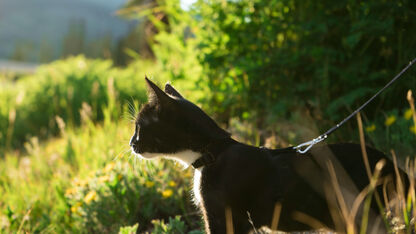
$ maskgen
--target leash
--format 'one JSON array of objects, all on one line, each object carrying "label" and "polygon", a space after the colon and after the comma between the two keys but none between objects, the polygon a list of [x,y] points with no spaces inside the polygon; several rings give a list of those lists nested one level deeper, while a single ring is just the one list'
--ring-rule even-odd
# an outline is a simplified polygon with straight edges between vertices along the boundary
[{"label": "leash", "polygon": [[352,113],[340,122],[331,128],[323,134],[311,140],[300,144],[291,148],[299,153],[303,154],[310,150],[314,145],[327,139],[330,134],[336,130],[355,115],[360,111],[372,101],[382,92],[391,85],[399,78],[416,62],[416,58],[415,58],[403,69],[388,83],[374,95],[362,105]]}]

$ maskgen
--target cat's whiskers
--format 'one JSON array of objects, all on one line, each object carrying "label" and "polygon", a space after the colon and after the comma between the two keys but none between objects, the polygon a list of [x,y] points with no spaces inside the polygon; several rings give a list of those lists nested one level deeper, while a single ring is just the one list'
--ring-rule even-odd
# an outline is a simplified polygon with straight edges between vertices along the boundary
[{"label": "cat's whiskers", "polygon": [[128,103],[128,111],[127,116],[130,121],[135,122],[137,118],[138,110],[135,105],[134,103],[134,99],[132,97],[130,102],[129,100]]},{"label": "cat's whiskers", "polygon": [[132,150],[131,149],[129,146],[128,148],[124,148],[126,149],[120,151],[114,158],[113,161],[118,160],[120,158],[124,157],[125,154],[129,152],[128,151]]}]

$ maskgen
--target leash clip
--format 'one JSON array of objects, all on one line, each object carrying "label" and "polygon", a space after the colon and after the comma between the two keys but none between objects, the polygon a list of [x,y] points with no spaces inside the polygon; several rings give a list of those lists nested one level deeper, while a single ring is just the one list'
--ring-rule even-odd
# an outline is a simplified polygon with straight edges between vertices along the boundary
[{"label": "leash clip", "polygon": [[[292,148],[294,149],[299,153],[304,154],[308,151],[309,151],[311,147],[312,147],[316,144],[324,140],[328,137],[325,133],[324,135],[320,135],[319,137],[315,138],[314,139],[304,143],[298,145]],[[307,147],[305,148],[302,150],[303,147]]]},{"label": "leash clip", "polygon": [[[312,140],[301,144],[297,146],[293,147],[293,149],[297,152],[301,154],[303,154],[310,150],[311,147],[320,142],[326,139],[328,136],[330,134],[336,130],[355,115],[360,111],[367,105],[382,92],[398,79],[404,73],[415,63],[416,63],[416,57],[389,82],[381,89],[374,95],[362,105],[352,113],[335,126],[333,127],[323,134]],[[303,150],[301,148],[305,147]]]}]

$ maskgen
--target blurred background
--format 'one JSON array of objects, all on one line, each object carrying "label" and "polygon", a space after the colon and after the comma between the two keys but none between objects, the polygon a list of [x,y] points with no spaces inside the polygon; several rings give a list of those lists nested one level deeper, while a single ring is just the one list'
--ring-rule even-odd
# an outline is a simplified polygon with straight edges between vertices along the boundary
[{"label": "blurred background", "polygon": [[[69,0],[1,0],[0,7],[0,232],[132,232],[175,233],[201,230],[201,222],[189,196],[191,171],[163,160],[150,162],[136,161],[129,151],[128,140],[134,129],[131,121],[142,104],[146,102],[145,74],[161,86],[168,80],[189,100],[198,104],[223,127],[233,133],[234,138],[257,146],[284,147],[298,144],[315,137],[340,121],[374,94],[416,56],[416,2],[411,0],[389,1],[372,0],[368,1],[218,0]],[[416,119],[407,91],[416,89],[416,67],[412,69],[367,107],[362,113],[366,143],[390,155],[393,150],[402,161],[415,155]],[[333,134],[327,142],[359,142],[357,121],[353,119]]]}]

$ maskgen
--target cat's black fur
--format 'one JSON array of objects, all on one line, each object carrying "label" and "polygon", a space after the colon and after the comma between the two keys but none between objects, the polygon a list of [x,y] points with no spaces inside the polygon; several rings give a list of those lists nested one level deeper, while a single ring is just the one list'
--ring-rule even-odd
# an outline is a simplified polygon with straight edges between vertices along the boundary
[{"label": "cat's black fur", "polygon": [[[248,219],[249,212],[252,222],[256,228],[271,224],[276,203],[282,206],[278,225],[278,229],[283,231],[310,230],[311,226],[296,219],[296,214],[306,214],[329,228],[334,229],[341,216],[328,170],[329,163],[334,167],[346,203],[351,208],[353,198],[369,184],[360,148],[358,144],[335,144],[315,146],[305,156],[292,151],[275,152],[269,149],[254,147],[232,140],[229,133],[222,129],[198,107],[185,99],[168,83],[164,92],[146,78],[149,89],[149,101],[141,110],[137,118],[135,132],[130,142],[134,152],[146,158],[152,158],[159,154],[178,159],[189,165],[207,151],[207,147],[213,148],[214,161],[195,170],[196,177],[194,191],[199,206],[203,214],[207,233],[226,233],[225,207],[231,208],[232,218],[235,233],[246,233],[253,228]],[[379,151],[367,147],[370,165],[373,170],[378,161],[382,159],[387,160],[382,175],[394,174],[393,164]],[[369,232],[384,232],[385,228],[379,216],[370,214]]]}]

